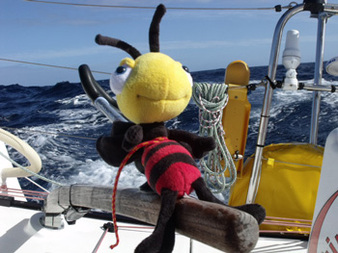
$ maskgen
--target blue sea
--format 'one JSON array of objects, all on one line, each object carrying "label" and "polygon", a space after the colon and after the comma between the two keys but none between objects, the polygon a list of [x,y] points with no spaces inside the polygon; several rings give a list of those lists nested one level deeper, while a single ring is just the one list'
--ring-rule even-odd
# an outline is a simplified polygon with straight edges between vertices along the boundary
[{"label": "blue sea", "polygon": [[[42,160],[43,166],[40,174],[65,185],[78,184],[113,185],[117,169],[106,164],[99,156],[95,148],[95,142],[98,137],[110,134],[111,122],[95,108],[83,91],[80,83],[61,82],[54,85],[41,87],[25,87],[18,84],[0,85],[0,126],[28,142],[39,154]],[[298,91],[294,92],[277,89],[274,93],[266,144],[286,142],[308,142],[311,116],[312,93],[307,91]],[[328,133],[338,126],[338,94],[323,93],[320,118],[318,143],[323,146]],[[246,152],[246,156],[252,155],[255,147],[264,93],[264,88],[260,87],[250,92],[248,97],[252,106]],[[197,132],[199,127],[197,106],[192,101],[185,111],[177,118],[166,123],[169,128],[177,128]],[[128,165],[123,171],[119,183],[119,187],[137,187],[145,182],[145,177],[132,166]],[[223,83],[225,69],[217,69],[191,73],[195,82]],[[299,80],[306,83],[312,83],[314,63],[304,63],[297,70]],[[258,83],[267,73],[267,67],[251,67],[250,83]],[[323,85],[338,85],[338,78],[324,73]],[[24,188],[35,189],[35,185],[21,178],[20,182]],[[32,176],[32,179],[49,189],[53,189],[54,186]],[[276,80],[282,80],[285,71],[280,65]],[[24,164],[27,162],[18,154],[13,151],[13,157]],[[108,90],[108,80],[100,80],[99,83]]]}]

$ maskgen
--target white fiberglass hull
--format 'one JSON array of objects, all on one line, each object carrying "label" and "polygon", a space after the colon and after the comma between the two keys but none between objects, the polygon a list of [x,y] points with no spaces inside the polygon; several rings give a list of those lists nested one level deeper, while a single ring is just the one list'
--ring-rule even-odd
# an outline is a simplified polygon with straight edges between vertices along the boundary
[{"label": "white fiberglass hull", "polygon": [[[63,228],[59,230],[45,228],[40,224],[40,219],[43,215],[42,212],[13,207],[6,207],[0,206],[0,246],[1,252],[8,253],[14,252],[19,253],[28,253],[77,252],[93,252],[103,232],[101,228],[107,221],[89,218],[83,218],[78,220],[75,225],[69,225],[65,222]],[[119,227],[120,243],[112,252],[133,252],[137,245],[152,232],[151,227],[147,227],[140,225],[118,222]],[[286,239],[261,237],[258,242],[255,248],[252,252],[306,252],[307,245],[307,241]],[[175,247],[173,252],[213,253],[222,252],[218,250],[193,240],[191,245],[190,239],[177,233]],[[111,252],[109,246],[115,243],[115,234],[111,233],[107,233],[100,247],[97,252]],[[192,246],[192,251],[189,250]]]}]

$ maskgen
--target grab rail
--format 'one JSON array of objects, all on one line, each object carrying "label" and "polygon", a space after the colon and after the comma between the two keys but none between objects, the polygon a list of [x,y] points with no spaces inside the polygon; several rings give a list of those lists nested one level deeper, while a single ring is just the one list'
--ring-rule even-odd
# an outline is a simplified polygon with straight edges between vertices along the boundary
[{"label": "grab rail", "polygon": [[[256,146],[255,157],[247,195],[246,203],[253,203],[255,199],[257,192],[259,184],[261,172],[261,161],[265,142],[268,123],[273,92],[272,86],[267,85],[265,89],[265,93],[261,116],[257,142]],[[283,29],[285,25],[290,18],[304,9],[304,4],[300,4],[285,12],[278,22],[276,26],[273,38],[271,50],[270,55],[270,59],[268,71],[268,75],[271,80],[275,80],[281,41],[282,37]]]},{"label": "grab rail", "polygon": [[[284,27],[291,17],[303,11],[311,11],[311,17],[316,17],[318,20],[316,57],[315,68],[314,84],[310,89],[314,91],[311,120],[310,143],[315,144],[317,143],[319,113],[320,109],[320,94],[319,90],[323,90],[321,86],[324,45],[326,22],[329,17],[338,14],[338,5],[334,4],[327,4],[322,1],[316,1],[318,2],[304,0],[304,3],[297,5],[285,12],[276,25],[271,48],[268,72],[268,76],[271,80],[275,80],[278,62],[281,41]],[[253,203],[255,200],[259,184],[261,174],[262,158],[263,150],[265,143],[272,99],[273,89],[270,85],[266,85],[264,98],[256,146],[255,157],[246,200],[246,203]]]},{"label": "grab rail", "polygon": [[79,67],[79,73],[81,81],[82,86],[84,90],[88,96],[92,101],[95,107],[111,120],[112,122],[116,120],[127,121],[122,115],[118,108],[116,100],[107,94],[107,92],[97,83],[92,74],[89,67],[84,64]]}]

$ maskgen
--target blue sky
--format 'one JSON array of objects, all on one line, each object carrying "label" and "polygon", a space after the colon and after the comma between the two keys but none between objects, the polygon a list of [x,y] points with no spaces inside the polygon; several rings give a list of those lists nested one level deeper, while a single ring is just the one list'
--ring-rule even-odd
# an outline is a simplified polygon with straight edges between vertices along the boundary
[{"label": "blue sky", "polygon": [[[142,53],[148,52],[148,30],[154,10],[142,9],[130,9],[87,7],[38,3],[21,0],[0,0],[0,32],[1,36],[0,51],[0,58],[28,61],[76,68],[83,63],[88,64],[92,70],[111,72],[127,54],[118,49],[96,45],[94,41],[95,35],[99,33],[124,40],[137,48]],[[202,11],[168,10],[161,23],[161,33],[160,38],[161,52],[165,53],[189,67],[191,71],[225,68],[232,60],[244,60],[251,66],[262,66],[268,64],[272,37],[275,25],[283,12],[277,13],[271,10],[265,11]],[[52,85],[61,81],[80,82],[76,71],[40,67],[10,62],[0,61],[0,84],[11,84],[18,83],[25,86],[40,85]],[[57,2],[115,5],[146,6],[156,6],[162,2],[168,7],[272,7],[278,4],[288,5],[291,1],[275,0],[238,0],[234,1],[220,0],[201,0],[197,1],[187,0],[158,1],[148,0],[127,1],[99,0],[51,0]],[[317,19],[310,19],[308,11],[296,16],[287,24],[286,29],[298,29],[300,33],[300,45],[302,53],[302,62],[313,62],[315,54],[315,44],[317,25]],[[338,36],[337,32],[338,17],[333,17],[328,21],[325,57],[325,61],[338,55]],[[95,74],[96,79],[108,79],[110,75]]]}]

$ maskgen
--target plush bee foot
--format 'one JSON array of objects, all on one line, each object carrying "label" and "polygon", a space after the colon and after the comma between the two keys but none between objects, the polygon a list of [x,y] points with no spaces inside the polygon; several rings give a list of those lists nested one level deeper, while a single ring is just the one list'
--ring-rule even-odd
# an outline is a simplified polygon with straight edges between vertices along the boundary
[{"label": "plush bee foot", "polygon": [[235,208],[248,213],[250,214],[257,220],[258,224],[260,224],[264,221],[266,214],[265,208],[258,204],[247,204],[245,205],[233,207]]},{"label": "plush bee foot", "polygon": [[174,213],[177,197],[177,192],[167,189],[163,189],[161,193],[161,207],[158,219],[157,224],[152,234],[141,242],[137,247],[134,252],[137,253],[169,253],[173,251],[175,240],[175,222],[173,214]]},{"label": "plush bee foot", "polygon": [[[192,185],[199,199],[202,200],[210,202],[218,203],[223,205],[227,205],[223,203],[223,202],[216,198],[208,188],[203,178],[198,178]],[[249,213],[251,215],[257,220],[258,224],[260,224],[264,221],[266,214],[265,210],[261,205],[257,204],[248,204],[246,205],[238,206],[233,208]]]}]

